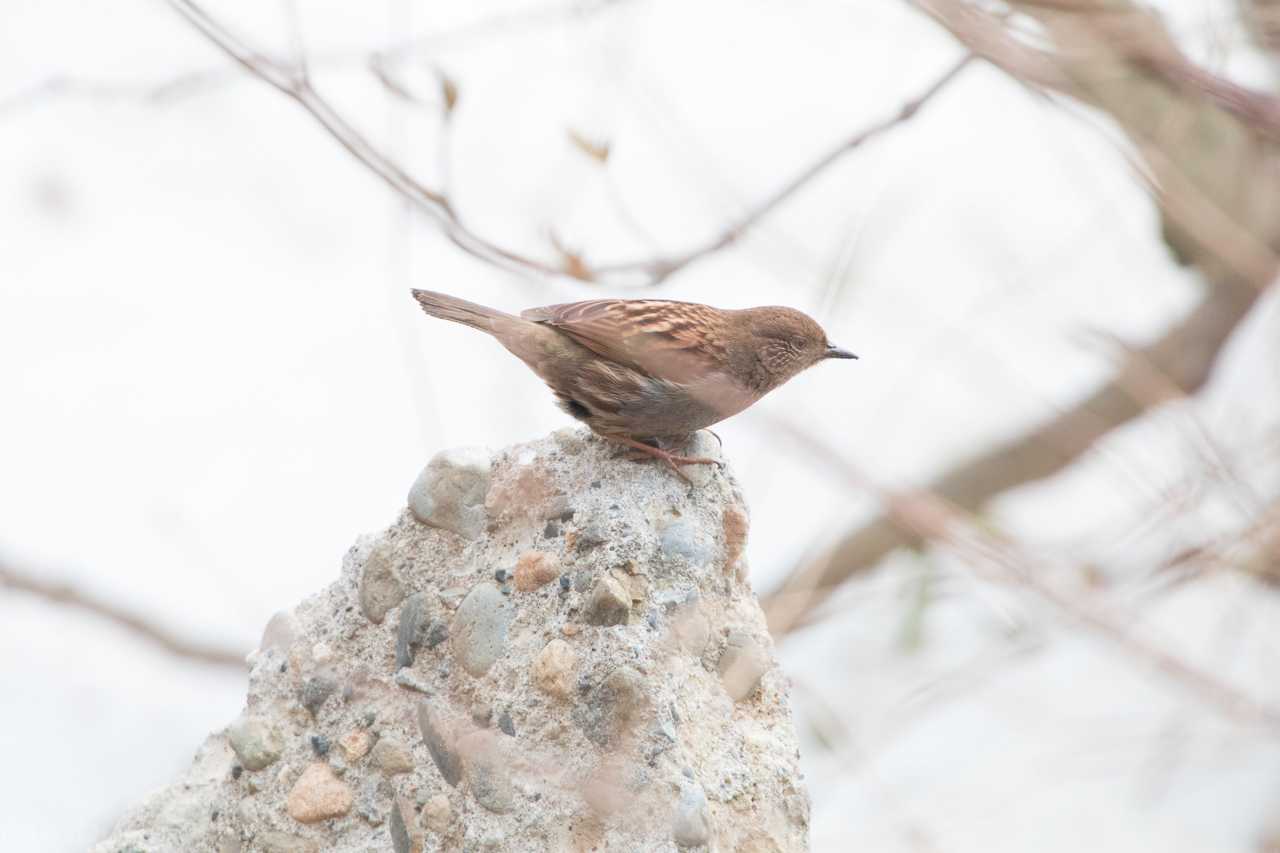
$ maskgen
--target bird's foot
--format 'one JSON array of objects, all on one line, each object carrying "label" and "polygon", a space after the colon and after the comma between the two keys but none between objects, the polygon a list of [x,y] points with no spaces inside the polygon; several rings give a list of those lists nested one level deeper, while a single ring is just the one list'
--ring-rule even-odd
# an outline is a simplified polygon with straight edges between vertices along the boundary
[{"label": "bird's foot", "polygon": [[632,449],[628,457],[635,461],[642,461],[647,458],[655,458],[665,462],[667,466],[683,480],[692,485],[690,478],[681,470],[681,465],[710,464],[723,468],[724,464],[721,460],[709,458],[685,456],[671,452],[647,443],[624,436],[608,435],[603,437]]}]

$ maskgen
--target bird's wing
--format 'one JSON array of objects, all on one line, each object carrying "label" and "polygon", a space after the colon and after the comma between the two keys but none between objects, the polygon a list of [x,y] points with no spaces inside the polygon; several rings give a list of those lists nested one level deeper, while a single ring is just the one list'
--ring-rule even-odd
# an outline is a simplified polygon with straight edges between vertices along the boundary
[{"label": "bird's wing", "polygon": [[606,359],[635,368],[653,377],[680,384],[695,382],[724,367],[725,355],[720,342],[724,312],[704,305],[677,301],[601,299],[528,309],[520,314],[523,318],[554,327]]}]

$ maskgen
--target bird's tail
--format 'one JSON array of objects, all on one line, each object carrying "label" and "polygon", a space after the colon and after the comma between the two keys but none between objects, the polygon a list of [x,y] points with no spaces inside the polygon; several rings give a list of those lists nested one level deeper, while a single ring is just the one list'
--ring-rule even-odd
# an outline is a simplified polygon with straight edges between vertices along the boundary
[{"label": "bird's tail", "polygon": [[425,312],[432,316],[473,327],[492,334],[496,331],[495,321],[510,320],[518,320],[513,315],[442,293],[413,289],[412,294]]}]

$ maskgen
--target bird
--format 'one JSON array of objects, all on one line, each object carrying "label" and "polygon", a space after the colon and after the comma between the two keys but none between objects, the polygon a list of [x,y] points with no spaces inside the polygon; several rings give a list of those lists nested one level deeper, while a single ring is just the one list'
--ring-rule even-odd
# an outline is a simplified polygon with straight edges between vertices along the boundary
[{"label": "bird", "polygon": [[714,459],[681,455],[662,448],[739,413],[808,367],[829,359],[857,359],[856,355],[829,342],[820,324],[799,310],[780,306],[722,309],[698,303],[656,299],[598,299],[530,308],[516,315],[441,293],[413,288],[412,295],[426,314],[487,332],[547,383],[562,409],[603,438],[665,463],[681,478],[689,481],[680,466],[721,463]]}]

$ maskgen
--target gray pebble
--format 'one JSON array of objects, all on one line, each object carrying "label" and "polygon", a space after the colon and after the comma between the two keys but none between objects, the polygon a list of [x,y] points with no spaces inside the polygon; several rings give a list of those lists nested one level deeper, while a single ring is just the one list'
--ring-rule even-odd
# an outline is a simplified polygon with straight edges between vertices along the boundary
[{"label": "gray pebble", "polygon": [[325,702],[337,688],[337,683],[326,675],[317,675],[309,678],[303,684],[300,694],[300,701],[302,705],[314,718]]},{"label": "gray pebble", "polygon": [[515,803],[515,793],[509,777],[508,764],[488,734],[480,734],[468,747],[468,777],[470,789],[477,802],[489,811],[498,814],[506,814],[513,810]]},{"label": "gray pebble", "polygon": [[243,767],[252,771],[260,770],[274,763],[280,756],[283,749],[283,744],[278,733],[261,719],[242,717],[227,728],[228,741]]},{"label": "gray pebble", "polygon": [[431,617],[428,593],[416,593],[405,600],[400,610],[396,647],[396,668],[404,668],[412,665],[418,648],[424,642]]},{"label": "gray pebble", "polygon": [[695,784],[683,784],[681,788],[673,823],[673,838],[679,847],[696,847],[708,844],[711,834],[710,819],[707,808],[706,798],[702,788]]},{"label": "gray pebble", "polygon": [[455,659],[467,672],[476,677],[484,675],[505,650],[508,630],[515,614],[513,603],[490,583],[482,583],[474,587],[459,607],[449,632]]},{"label": "gray pebble", "polygon": [[484,532],[487,523],[485,500],[489,487],[492,458],[487,449],[473,447],[444,450],[437,454],[422,471],[409,492],[408,503],[411,513],[421,523],[451,531],[469,539],[476,539]]},{"label": "gray pebble", "polygon": [[405,593],[400,576],[393,563],[394,556],[389,547],[381,544],[372,550],[363,567],[359,587],[359,601],[362,613],[373,623],[380,624],[388,611],[395,607],[403,600]]},{"label": "gray pebble", "polygon": [[697,527],[688,520],[680,519],[669,524],[662,529],[659,538],[661,550],[666,557],[674,559],[685,559],[692,567],[699,568],[707,564],[715,554],[714,542],[707,536],[701,533]]},{"label": "gray pebble", "polygon": [[400,804],[393,801],[389,813],[388,825],[394,853],[412,853],[413,849],[412,839],[406,825]]},{"label": "gray pebble", "polygon": [[456,787],[461,780],[463,772],[463,767],[461,759],[454,747],[451,730],[445,728],[445,722],[435,714],[428,703],[424,701],[419,704],[417,714],[420,731],[427,747],[441,775],[451,787]]},{"label": "gray pebble", "polygon": [[498,725],[500,730],[509,736],[514,737],[516,733],[513,721],[508,710],[504,710],[499,717]]}]

